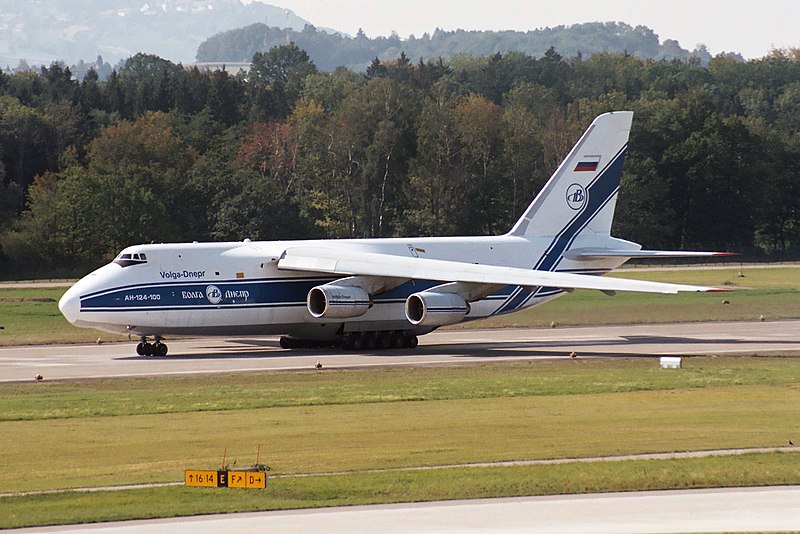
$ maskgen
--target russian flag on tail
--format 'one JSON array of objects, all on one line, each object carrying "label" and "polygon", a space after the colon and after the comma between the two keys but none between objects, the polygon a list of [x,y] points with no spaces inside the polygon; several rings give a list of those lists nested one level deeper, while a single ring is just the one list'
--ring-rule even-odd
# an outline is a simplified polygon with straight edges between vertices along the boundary
[{"label": "russian flag on tail", "polygon": [[589,171],[593,172],[597,170],[601,157],[600,155],[585,155],[580,158],[574,170],[576,172],[580,172]]}]

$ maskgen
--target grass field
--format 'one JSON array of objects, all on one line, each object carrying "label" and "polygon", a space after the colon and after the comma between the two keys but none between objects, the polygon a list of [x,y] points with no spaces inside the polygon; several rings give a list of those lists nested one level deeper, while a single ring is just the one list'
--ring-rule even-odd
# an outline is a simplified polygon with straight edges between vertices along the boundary
[{"label": "grass field", "polygon": [[[615,272],[613,276],[659,281],[724,287],[735,289],[734,293],[659,295],[632,293],[619,293],[614,298],[595,291],[577,291],[544,305],[512,314],[455,326],[450,328],[474,328],[548,326],[553,322],[563,325],[653,323],[699,321],[751,320],[800,318],[800,267],[787,266],[776,268],[747,267],[743,269],[744,278],[739,277],[739,268],[705,270],[693,269],[642,272],[632,269]],[[123,340],[127,338],[106,333],[73,327],[58,313],[57,302],[66,288],[26,289],[4,288],[0,287],[0,345],[86,342]],[[48,302],[17,301],[17,299],[52,299]]]},{"label": "grass field", "polygon": [[3,328],[0,332],[0,346],[31,344],[74,343],[95,341],[99,336],[105,340],[126,339],[97,331],[77,328],[68,323],[58,309],[57,303],[67,288],[4,288],[0,285],[0,324]]},{"label": "grass field", "polygon": [[6,492],[173,481],[181,480],[184,468],[216,468],[224,453],[241,467],[254,463],[257,445],[262,444],[261,460],[277,475],[305,474],[309,477],[273,479],[267,492],[174,487],[0,498],[0,527],[124,518],[346,504],[652,488],[755,484],[800,483],[800,454],[780,453],[691,460],[626,461],[610,464],[469,468],[375,473],[371,470],[544,458],[592,457],[633,453],[776,446],[800,440],[800,358],[689,358],[681,371],[661,371],[653,360],[565,361],[532,364],[354,371],[336,371],[4,385],[0,414],[0,447],[7,467],[0,472],[0,485]]}]

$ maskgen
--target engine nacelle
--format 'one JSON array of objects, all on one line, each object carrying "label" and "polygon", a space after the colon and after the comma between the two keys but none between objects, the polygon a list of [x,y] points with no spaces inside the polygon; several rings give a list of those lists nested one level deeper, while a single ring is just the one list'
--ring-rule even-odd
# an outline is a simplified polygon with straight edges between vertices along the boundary
[{"label": "engine nacelle", "polygon": [[361,316],[371,307],[372,300],[368,292],[359,287],[338,285],[334,282],[312,288],[307,295],[307,309],[314,318],[349,318]]},{"label": "engine nacelle", "polygon": [[469,306],[460,294],[431,291],[423,291],[410,295],[407,299],[405,305],[405,312],[407,320],[414,325],[431,326],[441,326],[460,322],[469,311]]}]

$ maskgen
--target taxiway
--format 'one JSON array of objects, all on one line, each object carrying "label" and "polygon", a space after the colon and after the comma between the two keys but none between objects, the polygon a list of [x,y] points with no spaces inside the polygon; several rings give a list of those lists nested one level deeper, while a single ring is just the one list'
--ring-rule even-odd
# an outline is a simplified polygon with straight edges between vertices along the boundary
[{"label": "taxiway", "polygon": [[396,534],[437,532],[485,533],[543,532],[625,533],[795,531],[800,525],[800,486],[635,492],[420,503],[219,515],[72,526],[40,528],[35,531],[77,534],[98,533],[130,534],[147,533],[169,534],[190,531],[196,534],[223,532],[272,532],[293,533],[322,532],[329,534],[371,532]]},{"label": "taxiway", "polygon": [[85,345],[20,346],[0,348],[0,382],[27,381],[40,374],[45,380],[149,376],[312,369],[319,362],[325,369],[468,364],[480,362],[530,361],[538,359],[569,358],[573,351],[578,358],[599,357],[656,357],[666,355],[729,355],[800,354],[800,320],[789,321],[701,323],[674,324],[477,330],[442,330],[420,338],[420,346],[414,350],[395,350],[368,352],[352,352],[336,349],[282,350],[273,337],[204,338],[169,341],[170,355],[163,357],[144,357],[135,355],[135,342]]}]

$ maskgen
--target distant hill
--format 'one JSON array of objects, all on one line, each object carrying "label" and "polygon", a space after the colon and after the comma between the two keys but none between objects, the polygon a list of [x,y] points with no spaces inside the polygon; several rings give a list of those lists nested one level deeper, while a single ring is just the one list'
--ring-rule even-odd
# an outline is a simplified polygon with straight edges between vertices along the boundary
[{"label": "distant hill", "polygon": [[301,30],[308,22],[286,9],[257,2],[246,5],[238,0],[0,0],[0,68],[15,67],[21,59],[33,64],[48,64],[55,60],[74,63],[81,59],[94,60],[99,54],[113,63],[141,52],[153,54],[175,62],[193,62],[198,45],[211,35],[257,22],[272,26],[286,27]]},{"label": "distant hill", "polygon": [[526,31],[446,31],[438,29],[431,35],[402,39],[398,36],[368,38],[361,31],[355,38],[322,32],[309,25],[301,31],[287,31],[259,23],[217,34],[200,44],[196,60],[204,62],[249,61],[255,52],[263,51],[291,40],[308,53],[319,69],[329,72],[340,66],[363,71],[375,57],[384,60],[395,59],[403,52],[414,61],[420,58],[447,57],[461,53],[481,56],[517,51],[540,58],[551,45],[563,56],[570,57],[580,54],[586,56],[599,52],[627,53],[646,58],[663,59],[698,57],[704,64],[711,56],[703,46],[693,51],[683,49],[676,40],[667,39],[662,42],[652,30],[644,26],[633,27],[621,22],[595,22]]},{"label": "distant hill", "polygon": [[395,59],[403,51],[413,60],[465,53],[479,56],[516,51],[539,57],[552,45],[562,56],[587,55],[600,51],[625,52],[647,58],[686,58],[696,54],[703,62],[710,57],[704,47],[694,52],[681,48],[677,41],[667,39],[663,41],[649,28],[617,22],[589,23],[526,31],[446,31],[438,29],[431,35],[402,39],[396,35],[371,39],[360,32],[354,38],[329,29],[320,29],[286,9],[253,0],[0,0],[0,70],[20,64],[45,64],[60,60],[68,65],[93,60],[99,55],[112,64],[139,53],[152,54],[174,62],[248,62],[256,52],[292,41],[305,50],[320,69],[330,71],[341,65],[362,72],[376,56],[383,60]]}]

